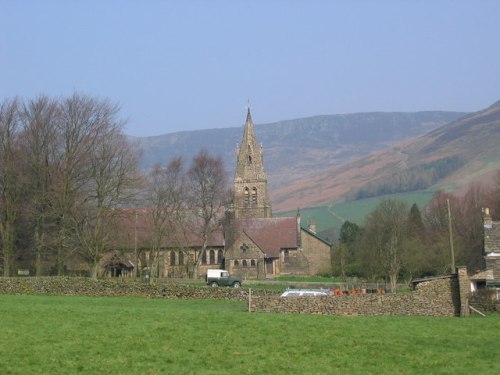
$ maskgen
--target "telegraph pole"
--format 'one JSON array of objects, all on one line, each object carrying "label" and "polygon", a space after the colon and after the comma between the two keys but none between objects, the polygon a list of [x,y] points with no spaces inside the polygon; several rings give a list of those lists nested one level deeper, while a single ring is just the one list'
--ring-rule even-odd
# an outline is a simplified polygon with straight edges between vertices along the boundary
[{"label": "telegraph pole", "polygon": [[456,274],[455,259],[454,252],[453,239],[452,230],[451,213],[449,199],[446,199],[447,203],[448,221],[449,237],[451,256],[451,268],[452,274]]}]

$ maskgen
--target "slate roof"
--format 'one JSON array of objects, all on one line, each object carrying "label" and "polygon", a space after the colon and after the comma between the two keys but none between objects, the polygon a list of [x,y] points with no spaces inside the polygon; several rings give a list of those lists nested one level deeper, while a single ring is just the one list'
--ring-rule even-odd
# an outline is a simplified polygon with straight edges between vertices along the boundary
[{"label": "slate roof", "polygon": [[313,236],[317,239],[319,240],[330,247],[331,247],[333,246],[332,242],[317,235],[317,233],[307,228],[301,227],[301,231],[302,230],[308,233]]},{"label": "slate roof", "polygon": [[266,257],[279,257],[280,249],[293,249],[299,247],[298,238],[297,217],[276,217],[272,218],[244,219],[238,221],[237,226],[249,236],[257,245],[265,253]]},{"label": "slate roof", "polygon": [[484,228],[484,249],[485,253],[500,253],[500,222],[496,221],[491,221],[493,222],[485,223]]},{"label": "slate roof", "polygon": [[487,270],[485,271],[479,272],[471,276],[471,280],[494,280],[493,271],[494,270]]},{"label": "slate roof", "polygon": [[[119,219],[119,231],[116,240],[116,246],[124,248],[133,248],[136,239],[139,247],[146,247],[151,246],[152,234],[151,213],[151,209],[129,209],[122,212],[124,213]],[[162,247],[166,248],[185,247],[201,247],[202,243],[200,232],[195,221],[191,220],[183,225],[176,225],[173,227],[174,233],[170,232],[163,240]],[[224,236],[222,227],[210,235],[208,242],[208,246],[213,247],[224,247]]]}]

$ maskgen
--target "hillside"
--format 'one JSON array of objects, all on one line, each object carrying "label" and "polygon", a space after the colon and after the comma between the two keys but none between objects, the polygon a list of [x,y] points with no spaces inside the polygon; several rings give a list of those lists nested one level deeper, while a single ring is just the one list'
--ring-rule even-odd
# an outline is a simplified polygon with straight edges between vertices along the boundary
[{"label": "hillside", "polygon": [[[272,197],[280,196],[272,190],[288,185],[293,181],[328,170],[399,143],[410,138],[429,132],[464,115],[464,113],[453,112],[429,111],[412,113],[385,113],[381,112],[317,116],[255,126],[256,138],[264,145],[265,165]],[[174,157],[182,156],[188,163],[200,149],[205,148],[211,153],[222,156],[231,181],[234,174],[236,144],[241,141],[242,127],[181,132],[152,137],[135,138],[143,154],[142,166],[147,169],[156,163],[166,163]],[[254,119],[258,119],[258,114],[254,114]]]},{"label": "hillside", "polygon": [[302,207],[311,207],[320,206],[330,203],[412,191],[446,189],[454,190],[464,186],[473,181],[488,180],[491,175],[500,168],[500,101],[490,107],[478,112],[470,114],[423,135],[384,150],[375,152],[369,155],[341,166],[329,168],[287,186],[272,191],[271,197],[274,211],[287,211]]}]

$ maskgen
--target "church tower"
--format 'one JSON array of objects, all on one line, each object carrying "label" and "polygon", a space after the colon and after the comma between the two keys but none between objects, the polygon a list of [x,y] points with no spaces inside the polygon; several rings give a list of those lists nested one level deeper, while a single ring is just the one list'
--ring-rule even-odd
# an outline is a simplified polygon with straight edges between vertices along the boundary
[{"label": "church tower", "polygon": [[234,183],[234,214],[236,219],[243,218],[268,218],[272,217],[272,210],[267,190],[267,178],[264,171],[262,146],[257,146],[252,119],[250,112],[250,108],[248,108],[247,116],[242,141],[237,150],[237,162]]}]

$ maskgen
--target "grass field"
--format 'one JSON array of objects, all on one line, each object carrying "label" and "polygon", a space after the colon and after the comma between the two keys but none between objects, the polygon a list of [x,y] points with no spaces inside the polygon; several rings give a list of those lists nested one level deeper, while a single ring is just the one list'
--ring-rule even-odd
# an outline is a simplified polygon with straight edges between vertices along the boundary
[{"label": "grass field", "polygon": [[500,374],[499,315],[477,318],[340,317],[303,315],[259,314],[246,312],[246,304],[224,301],[191,301],[133,298],[21,296],[0,295],[0,374],[303,374]]}]

